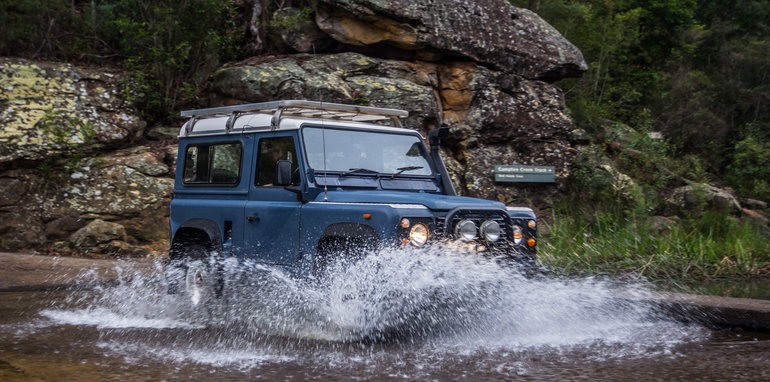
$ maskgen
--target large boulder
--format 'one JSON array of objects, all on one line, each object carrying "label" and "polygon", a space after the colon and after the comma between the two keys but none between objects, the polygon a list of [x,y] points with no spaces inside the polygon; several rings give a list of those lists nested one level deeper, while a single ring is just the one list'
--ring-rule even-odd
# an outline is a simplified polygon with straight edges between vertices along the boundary
[{"label": "large boulder", "polygon": [[666,199],[667,206],[675,212],[700,211],[709,208],[723,210],[736,215],[741,215],[742,209],[737,199],[732,194],[727,191],[708,184],[693,184],[674,189]]},{"label": "large boulder", "polygon": [[263,60],[252,64],[247,62],[221,69],[213,76],[210,86],[216,104],[227,104],[247,102],[262,102],[280,99],[305,99],[403,109],[411,111],[406,125],[423,130],[438,119],[439,107],[432,85],[435,81],[435,73],[431,75],[432,66],[372,58],[355,52],[315,56],[301,55]]},{"label": "large boulder", "polygon": [[74,233],[72,235],[70,240],[78,246],[85,247],[93,247],[101,244],[105,244],[115,240],[124,241],[127,239],[126,229],[120,224],[111,222],[107,222],[100,219],[96,219]]},{"label": "large boulder", "polygon": [[514,187],[494,182],[493,167],[498,164],[548,165],[557,167],[557,187],[562,186],[569,173],[569,162],[575,153],[569,138],[574,126],[565,111],[564,96],[559,89],[543,81],[529,80],[517,75],[489,69],[471,62],[449,62],[442,64],[376,59],[355,52],[315,56],[303,55],[248,61],[221,69],[213,77],[210,87],[214,96],[212,101],[215,105],[297,98],[405,109],[411,113],[405,125],[425,133],[442,122],[449,126],[451,134],[444,152],[448,170],[459,192],[463,194],[495,199],[510,203],[522,203],[524,195],[539,194],[546,200],[556,189],[535,185]]},{"label": "large boulder", "polygon": [[351,45],[377,47],[383,44],[414,52],[418,59],[435,61],[441,58],[460,57],[491,65],[498,70],[518,74],[527,78],[553,80],[569,76],[576,76],[588,69],[581,52],[555,29],[533,12],[515,7],[505,0],[442,0],[313,0],[313,6],[316,12],[316,22],[321,29],[340,42]]},{"label": "large boulder", "polygon": [[29,61],[21,59],[0,58],[0,77],[3,81],[0,90],[0,164],[18,160],[35,161],[82,151],[89,147],[110,145],[127,140],[144,127],[135,110],[121,98],[120,75],[114,72],[88,70],[67,64]]}]

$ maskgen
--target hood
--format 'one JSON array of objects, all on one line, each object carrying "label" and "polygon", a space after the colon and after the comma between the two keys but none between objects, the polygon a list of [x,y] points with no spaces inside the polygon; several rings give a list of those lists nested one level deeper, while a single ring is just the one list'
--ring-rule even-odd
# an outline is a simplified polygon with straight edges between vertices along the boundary
[{"label": "hood", "polygon": [[[404,204],[420,204],[424,205],[432,210],[447,211],[457,207],[490,207],[506,209],[506,207],[503,203],[476,198],[425,193],[390,191],[328,191],[328,202],[359,203]],[[322,192],[317,196],[315,201],[322,202],[324,197]]]}]

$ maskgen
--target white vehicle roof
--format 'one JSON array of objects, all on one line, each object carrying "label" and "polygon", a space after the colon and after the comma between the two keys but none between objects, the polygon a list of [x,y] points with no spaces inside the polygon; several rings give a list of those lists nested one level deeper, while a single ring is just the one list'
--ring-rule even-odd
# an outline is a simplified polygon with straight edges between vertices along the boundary
[{"label": "white vehicle roof", "polygon": [[[232,134],[261,131],[282,131],[299,129],[303,124],[313,124],[321,126],[358,128],[394,133],[414,133],[414,130],[401,128],[400,118],[408,117],[408,112],[404,110],[368,107],[311,101],[289,100],[187,111],[181,112],[182,116],[191,116],[190,120],[185,123],[180,130],[179,137]],[[368,122],[390,120],[396,127],[382,125]]]}]

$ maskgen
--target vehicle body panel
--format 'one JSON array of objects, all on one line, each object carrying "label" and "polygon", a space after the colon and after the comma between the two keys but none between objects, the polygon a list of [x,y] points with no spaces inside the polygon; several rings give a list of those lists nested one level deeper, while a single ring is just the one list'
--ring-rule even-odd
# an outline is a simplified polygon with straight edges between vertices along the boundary
[{"label": "vehicle body panel", "polygon": [[[190,120],[181,128],[174,196],[171,206],[172,258],[184,255],[177,250],[188,240],[205,240],[212,249],[220,250],[224,255],[292,268],[296,272],[306,274],[316,267],[325,243],[338,239],[355,239],[367,250],[383,247],[397,248],[411,243],[410,230],[417,223],[429,228],[429,243],[457,239],[453,229],[461,220],[471,220],[477,225],[492,220],[499,222],[504,240],[498,243],[484,241],[480,234],[471,244],[479,252],[534,262],[535,247],[525,243],[512,244],[514,226],[520,228],[525,239],[537,237],[536,218],[531,208],[507,207],[500,202],[453,195],[454,191],[434,146],[428,151],[423,137],[414,130],[353,121],[328,120],[306,117],[303,111],[280,119],[280,111],[273,114],[255,112]],[[318,145],[319,127],[321,139],[325,140],[327,129],[336,131],[328,136],[342,140],[329,147],[344,150],[366,143],[357,153],[367,156],[368,167],[377,167],[378,158],[388,158],[392,163],[374,172],[345,168],[358,163],[352,160],[332,169],[311,168],[306,144]],[[257,173],[272,163],[260,153],[261,141],[284,137],[294,138],[296,183],[289,185],[265,184]],[[204,171],[207,158],[212,168],[222,164],[216,160],[216,146],[235,142],[243,146],[237,184],[194,184],[186,181],[192,167],[188,162],[196,160],[195,171]],[[334,157],[323,140],[323,151],[313,146],[316,167]],[[377,134],[384,134],[381,141],[396,144],[395,158],[386,157],[387,146],[377,146]],[[346,142],[344,131],[369,142]],[[304,142],[306,127],[314,129],[312,141]],[[396,138],[394,134],[415,137],[414,143]],[[204,150],[213,146],[210,157],[206,157]]]}]

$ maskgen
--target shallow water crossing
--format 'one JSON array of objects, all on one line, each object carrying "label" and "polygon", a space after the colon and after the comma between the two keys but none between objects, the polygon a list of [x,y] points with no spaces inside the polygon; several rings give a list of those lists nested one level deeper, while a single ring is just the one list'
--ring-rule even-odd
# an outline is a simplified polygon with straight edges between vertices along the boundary
[{"label": "shallow water crossing", "polygon": [[[193,305],[185,294],[168,294],[160,263],[150,272],[136,270],[129,262],[119,265],[119,284],[75,291],[0,293],[0,380],[130,379],[135,380],[353,379],[460,380],[499,379],[547,380],[560,379],[660,379],[753,380],[770,378],[766,365],[770,363],[770,336],[763,333],[714,331],[673,321],[640,301],[649,293],[645,286],[594,279],[562,279],[542,276],[528,277],[509,267],[437,248],[429,253],[386,251],[367,254],[358,262],[331,267],[323,280],[293,278],[283,272],[257,264],[225,262],[223,295],[218,298],[199,296],[201,302]],[[87,271],[81,277],[85,282],[90,277]]]}]

